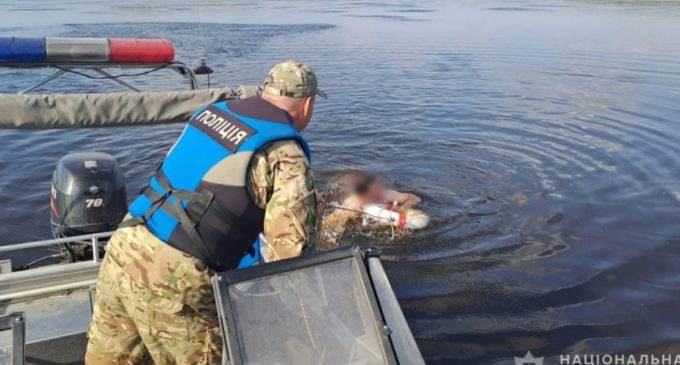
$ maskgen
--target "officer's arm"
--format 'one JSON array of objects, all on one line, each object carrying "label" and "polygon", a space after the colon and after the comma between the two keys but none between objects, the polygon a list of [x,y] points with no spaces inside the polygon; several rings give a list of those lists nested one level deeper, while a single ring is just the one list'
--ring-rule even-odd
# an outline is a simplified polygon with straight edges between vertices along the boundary
[{"label": "officer's arm", "polygon": [[316,230],[317,218],[315,193],[312,173],[309,162],[300,146],[294,141],[280,141],[274,143],[263,151],[252,172],[250,180],[251,190],[257,203],[258,198],[267,198],[260,202],[265,206],[264,234],[268,244],[262,249],[265,262],[274,261],[298,256],[310,245]]}]

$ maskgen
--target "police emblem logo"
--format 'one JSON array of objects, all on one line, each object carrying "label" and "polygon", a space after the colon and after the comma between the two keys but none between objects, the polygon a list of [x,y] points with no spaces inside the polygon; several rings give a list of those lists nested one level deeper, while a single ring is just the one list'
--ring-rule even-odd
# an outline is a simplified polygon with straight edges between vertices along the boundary
[{"label": "police emblem logo", "polygon": [[236,118],[225,112],[213,106],[211,106],[206,109],[191,119],[189,123],[208,135],[233,153],[252,135],[256,133],[255,130]]}]

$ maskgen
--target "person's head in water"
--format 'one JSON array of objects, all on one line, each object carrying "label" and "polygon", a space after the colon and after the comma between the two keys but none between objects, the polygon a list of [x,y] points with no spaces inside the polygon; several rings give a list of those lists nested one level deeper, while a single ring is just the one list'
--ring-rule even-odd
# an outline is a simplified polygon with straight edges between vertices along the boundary
[{"label": "person's head in water", "polygon": [[344,199],[350,196],[357,196],[361,204],[372,203],[383,203],[387,189],[379,177],[371,173],[359,170],[352,170],[344,173],[339,178],[342,194]]},{"label": "person's head in water", "polygon": [[395,208],[400,208],[407,209],[421,202],[421,200],[418,196],[412,193],[402,193],[387,187],[379,176],[369,172],[358,170],[350,170],[341,173],[338,179],[338,184],[340,188],[339,201],[344,205],[350,206],[356,208],[368,204],[378,204],[389,205]]},{"label": "person's head in water", "polygon": [[266,77],[263,85],[261,97],[267,101],[284,110],[291,116],[293,127],[299,131],[304,130],[308,125],[313,113],[316,94],[326,99],[326,94],[318,88],[316,76],[310,67],[294,60],[290,60],[285,62],[278,64],[271,69]]}]

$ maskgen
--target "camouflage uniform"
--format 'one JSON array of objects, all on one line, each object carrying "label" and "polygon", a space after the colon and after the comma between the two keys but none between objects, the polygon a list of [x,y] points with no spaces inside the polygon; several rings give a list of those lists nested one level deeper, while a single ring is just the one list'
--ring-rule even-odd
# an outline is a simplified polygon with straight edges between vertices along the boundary
[{"label": "camouflage uniform", "polygon": [[[172,247],[151,234],[144,225],[118,229],[107,244],[107,252],[100,269],[97,285],[97,293],[85,360],[89,364],[135,364],[152,362],[162,364],[218,364],[221,358],[222,344],[211,281],[212,272],[199,260]],[[263,257],[268,261],[298,256],[310,245],[317,225],[316,203],[312,171],[302,148],[293,139],[275,142],[257,152],[251,160],[248,176],[248,185],[251,196],[256,205],[265,210],[264,234],[268,243],[263,249]],[[267,80],[272,79],[271,71]]]},{"label": "camouflage uniform", "polygon": [[308,161],[302,149],[294,140],[277,141],[263,150],[255,154],[252,160],[248,182],[253,201],[261,208],[265,208],[264,233],[267,243],[262,245],[261,252],[266,262],[299,256],[311,241],[311,237],[316,231],[317,220],[316,209],[316,203],[312,171]]},{"label": "camouflage uniform", "polygon": [[86,364],[133,364],[148,363],[171,364],[218,364],[221,356],[221,339],[209,271],[200,261],[164,243],[151,234],[144,225],[118,229],[107,246],[107,253],[102,263],[98,277],[96,298],[85,360]]}]

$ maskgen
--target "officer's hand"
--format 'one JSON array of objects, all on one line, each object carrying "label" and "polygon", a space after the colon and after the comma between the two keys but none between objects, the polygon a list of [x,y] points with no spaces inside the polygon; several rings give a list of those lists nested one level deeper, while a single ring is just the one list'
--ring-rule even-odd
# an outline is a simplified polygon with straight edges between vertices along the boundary
[{"label": "officer's hand", "polygon": [[325,212],[326,208],[326,203],[322,197],[318,192],[315,192],[316,198],[316,207],[317,213],[319,216],[323,216]]}]

